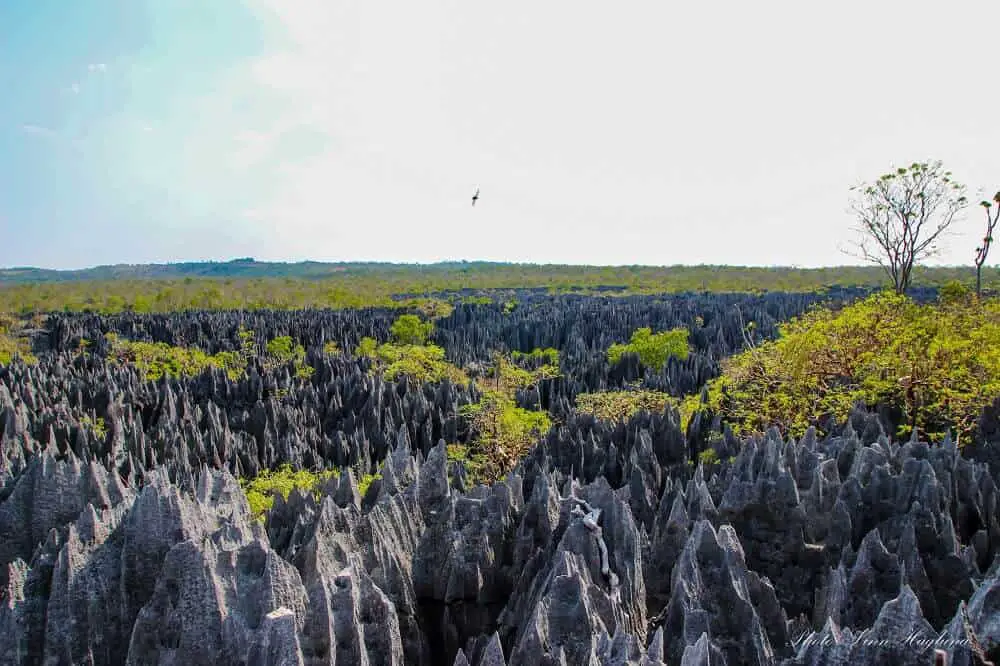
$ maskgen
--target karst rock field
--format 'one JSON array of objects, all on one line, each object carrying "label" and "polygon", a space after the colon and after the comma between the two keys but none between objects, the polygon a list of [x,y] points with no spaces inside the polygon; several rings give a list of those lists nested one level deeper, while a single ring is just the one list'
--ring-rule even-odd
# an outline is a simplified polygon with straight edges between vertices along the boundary
[{"label": "karst rock field", "polygon": [[[811,294],[611,296],[520,292],[515,302],[461,303],[434,321],[428,338],[467,379],[414,380],[406,371],[389,376],[374,358],[354,353],[365,337],[386,343],[400,311],[392,309],[179,312],[171,314],[51,314],[32,335],[37,363],[15,359],[0,370],[0,664],[7,665],[511,665],[933,664],[936,649],[956,666],[1000,658],[1000,430],[995,409],[985,414],[982,440],[970,445],[895,436],[876,410],[856,409],[834,426],[793,437],[776,429],[739,437],[708,407],[683,418],[676,403],[610,420],[577,409],[577,395],[639,387],[681,398],[699,393],[727,358],[745,347],[748,320],[761,341],[821,298]],[[454,451],[477,450],[468,412],[492,387],[489,367],[496,353],[524,352],[520,366],[530,373],[535,349],[558,351],[558,372],[510,391],[519,414],[544,415],[546,426],[509,466],[485,477]],[[183,347],[245,360],[242,375],[216,365],[153,377],[119,349],[122,341]],[[688,328],[690,354],[647,369],[630,353],[611,363],[606,350],[645,326],[655,331]],[[283,467],[316,475],[315,485],[272,494],[262,510],[247,499],[251,480]],[[305,355],[276,361],[266,342],[286,335]],[[822,295],[828,303],[855,297],[846,289]]]}]

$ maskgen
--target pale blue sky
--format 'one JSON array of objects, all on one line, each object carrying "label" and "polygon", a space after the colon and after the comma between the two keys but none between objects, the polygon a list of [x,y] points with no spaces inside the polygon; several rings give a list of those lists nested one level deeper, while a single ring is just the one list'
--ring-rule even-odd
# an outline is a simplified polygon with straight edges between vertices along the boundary
[{"label": "pale blue sky", "polygon": [[[803,2],[799,0],[701,2],[545,0],[0,0],[0,266],[84,267],[100,264],[212,259],[433,261],[462,258],[556,263],[806,265],[856,263],[838,250],[851,239],[847,188],[896,164],[939,157],[975,193],[1000,189],[1000,86],[996,82],[1000,4],[992,0]],[[971,264],[982,212],[972,207],[940,261]],[[483,191],[475,209],[468,200],[478,185]]]}]

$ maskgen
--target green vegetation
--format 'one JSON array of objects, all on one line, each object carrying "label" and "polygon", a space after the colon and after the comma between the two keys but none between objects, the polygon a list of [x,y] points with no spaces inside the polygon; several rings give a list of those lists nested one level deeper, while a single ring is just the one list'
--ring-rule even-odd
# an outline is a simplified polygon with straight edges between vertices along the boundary
[{"label": "green vegetation", "polygon": [[460,410],[460,415],[470,420],[470,430],[475,434],[469,455],[482,464],[480,470],[482,481],[490,483],[507,473],[523,457],[534,442],[551,427],[551,420],[547,413],[518,408],[513,398],[500,391],[486,390],[479,403],[463,406]]},{"label": "green vegetation", "polygon": [[[104,336],[110,345],[109,360],[113,363],[130,363],[139,369],[147,380],[156,381],[165,375],[171,377],[194,377],[210,367],[222,368],[229,378],[235,380],[245,376],[248,362],[256,353],[255,333],[242,327],[238,331],[241,347],[238,351],[220,352],[211,356],[198,348],[168,345],[162,342],[155,343],[125,340],[114,333],[108,333]],[[295,344],[290,336],[280,336],[266,343],[265,368],[273,369],[290,362],[294,365],[296,377],[307,379],[313,374],[314,368],[305,364],[305,350],[301,344]],[[84,353],[90,345],[89,341],[81,340],[78,353]]]},{"label": "green vegetation", "polygon": [[375,474],[368,473],[361,476],[357,484],[359,493],[362,498],[367,494],[368,490],[374,481],[382,478],[381,473],[373,473]]},{"label": "green vegetation", "polygon": [[432,322],[422,322],[416,315],[402,315],[392,325],[391,334],[395,342],[380,344],[374,339],[369,337],[362,338],[355,350],[355,357],[371,357],[375,362],[372,372],[380,372],[386,379],[393,380],[405,375],[416,382],[439,382],[447,379],[456,384],[468,383],[468,378],[462,370],[446,360],[444,349],[438,346],[425,343],[433,328]]},{"label": "green vegetation", "polygon": [[294,489],[313,493],[318,499],[321,484],[338,474],[335,470],[316,472],[305,470],[294,471],[290,465],[286,464],[275,470],[265,470],[253,479],[240,479],[240,485],[246,494],[252,515],[260,521],[264,521],[267,513],[273,506],[275,495],[280,494],[285,500]]},{"label": "green vegetation", "polygon": [[638,412],[643,411],[662,413],[668,405],[676,405],[677,401],[666,393],[648,390],[623,390],[578,394],[576,402],[577,408],[580,412],[589,413],[600,419],[613,420],[626,420]]},{"label": "green vegetation", "polygon": [[[472,439],[466,449],[453,449],[452,458],[467,461],[466,468],[474,482],[491,483],[505,475],[526,453],[532,444],[551,427],[552,422],[547,413],[516,407],[515,397],[517,390],[528,388],[545,379],[559,376],[559,366],[547,363],[532,369],[521,367],[513,359],[497,353],[489,382],[493,387],[485,389],[479,403],[462,406],[460,415],[468,420]],[[535,359],[558,360],[558,355],[536,350]],[[522,360],[533,356],[529,354],[520,356]]]},{"label": "green vegetation", "polygon": [[[826,417],[844,420],[854,402],[886,406],[899,416],[898,436],[908,436],[915,428],[922,437],[937,438],[950,429],[961,443],[974,431],[979,414],[1000,392],[1000,301],[946,297],[937,305],[919,305],[904,296],[883,292],[835,312],[819,307],[781,327],[781,336],[723,362],[723,374],[708,385],[709,407],[719,411],[736,431],[760,431],[772,424],[796,436],[813,424],[821,430]],[[687,398],[684,411],[690,413],[698,405],[697,395]]]},{"label": "green vegetation", "polygon": [[[532,354],[519,356],[515,354],[508,357],[501,354],[495,354],[489,381],[496,391],[513,398],[517,390],[530,387],[545,379],[551,379],[559,376],[558,355],[557,350],[547,350],[543,353],[536,349]],[[529,366],[534,365],[535,367],[525,368],[522,364],[526,361]]]},{"label": "green vegetation", "polygon": [[451,463],[459,462],[463,464],[466,474],[466,478],[470,486],[486,482],[489,462],[484,454],[464,445],[455,443],[446,445],[447,461]]},{"label": "green vegetation", "polygon": [[518,351],[514,351],[511,356],[514,361],[526,361],[538,363],[544,363],[558,368],[559,364],[559,354],[558,350],[551,348],[542,349],[536,348],[530,352],[526,353]]},{"label": "green vegetation", "polygon": [[32,354],[29,340],[21,334],[25,324],[18,319],[0,314],[0,365],[9,365],[15,356],[28,363],[36,363],[37,359]]},{"label": "green vegetation", "polygon": [[715,464],[719,464],[720,460],[718,454],[714,448],[708,448],[700,452],[699,456],[699,461],[703,466],[708,467]]},{"label": "green vegetation", "polygon": [[373,371],[382,373],[386,379],[395,380],[404,375],[417,382],[439,382],[447,379],[457,384],[468,383],[468,378],[462,370],[446,360],[444,349],[435,345],[400,345],[389,343],[378,345],[373,338],[363,338],[355,351],[356,356],[367,356],[377,361]]},{"label": "green vegetation", "polygon": [[410,314],[399,316],[391,326],[390,333],[393,341],[401,345],[424,345],[432,332],[434,327],[432,322],[422,322],[418,316]]},{"label": "green vegetation", "polygon": [[305,364],[305,348],[300,344],[295,344],[290,336],[280,336],[267,343],[266,348],[268,358],[264,365],[268,367],[276,367],[290,362],[294,365],[296,378],[308,379],[314,373],[315,369]]},{"label": "green vegetation", "polygon": [[[122,311],[167,312],[197,309],[274,309],[383,307],[418,310],[440,314],[450,307],[440,298],[400,297],[407,294],[443,294],[469,288],[490,291],[543,287],[555,293],[587,293],[600,288],[618,288],[620,294],[646,294],[697,291],[758,293],[762,291],[812,292],[836,285],[881,288],[891,284],[883,270],[874,266],[809,269],[717,266],[619,267],[500,264],[482,262],[441,264],[429,266],[377,264],[272,264],[232,262],[162,266],[106,267],[77,272],[57,272],[28,269],[0,269],[0,311],[21,314],[58,311],[114,313]],[[971,267],[913,267],[913,284],[937,286],[956,279],[973,283],[976,271]],[[1000,286],[1000,270],[983,268],[983,286],[988,289]],[[517,305],[511,300],[505,311]]]},{"label": "green vegetation", "polygon": [[91,430],[97,439],[102,440],[107,436],[107,428],[103,417],[98,417],[93,420],[90,416],[84,415],[79,421],[81,427]]},{"label": "green vegetation", "polygon": [[165,375],[171,377],[191,377],[199,375],[207,368],[212,367],[222,368],[232,380],[238,379],[245,374],[246,362],[241,352],[221,352],[212,356],[199,349],[171,345],[161,342],[156,343],[132,341],[119,338],[115,333],[107,333],[105,337],[111,345],[109,360],[113,363],[130,363],[139,369],[148,381],[157,381]]},{"label": "green vegetation", "polygon": [[675,356],[682,360],[686,359],[689,353],[688,344],[688,330],[684,328],[679,328],[657,334],[653,334],[650,328],[640,328],[634,332],[629,344],[613,344],[607,351],[608,360],[612,363],[617,363],[625,353],[633,353],[637,355],[641,363],[648,368],[658,370],[664,366],[670,356]]},{"label": "green vegetation", "polygon": [[341,353],[341,350],[338,344],[334,341],[327,341],[323,347],[323,353],[327,355],[337,355]]}]

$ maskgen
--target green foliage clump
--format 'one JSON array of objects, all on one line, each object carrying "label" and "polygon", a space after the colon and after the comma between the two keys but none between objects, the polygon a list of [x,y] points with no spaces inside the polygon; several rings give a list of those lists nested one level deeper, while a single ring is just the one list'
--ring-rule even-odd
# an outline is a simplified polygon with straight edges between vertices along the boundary
[{"label": "green foliage clump", "polygon": [[360,496],[363,497],[366,495],[368,490],[374,481],[382,478],[381,473],[368,473],[361,476],[357,484]]},{"label": "green foliage clump", "polygon": [[955,304],[969,301],[972,297],[974,292],[971,288],[962,282],[957,280],[953,280],[943,285],[938,291],[938,298],[940,303],[945,304]]},{"label": "green foliage clump", "polygon": [[107,429],[105,421],[103,417],[98,417],[94,419],[87,415],[85,415],[79,420],[80,426],[91,430],[97,439],[103,440],[107,434]]},{"label": "green foliage clump", "polygon": [[448,463],[460,463],[464,466],[467,481],[471,486],[486,482],[486,473],[490,464],[485,455],[466,445],[454,443],[446,445],[447,459]]},{"label": "green foliage clump", "polygon": [[[555,363],[545,362],[550,360],[554,357],[549,354],[539,354],[533,357],[529,355],[518,355],[517,351],[510,359],[502,354],[495,354],[493,366],[491,372],[494,389],[512,397],[517,390],[529,388],[543,380],[557,378],[560,374],[558,363],[558,351],[554,354]],[[530,361],[525,365],[534,366],[526,368],[516,362],[519,358]]]},{"label": "green foliage clump", "polygon": [[450,302],[435,298],[423,298],[421,299],[415,299],[407,303],[407,306],[415,308],[428,319],[433,320],[443,318],[448,316],[454,311],[454,307]]},{"label": "green foliage clump", "polygon": [[689,353],[688,344],[688,330],[684,328],[678,328],[653,335],[651,328],[640,328],[634,332],[628,344],[613,344],[607,351],[608,360],[612,363],[617,363],[625,353],[635,353],[643,365],[649,368],[658,370],[665,365],[669,357],[674,356],[682,360],[686,359]]},{"label": "green foliage clump", "polygon": [[699,462],[706,467],[719,463],[720,461],[718,454],[714,448],[708,448],[700,452],[699,457]]},{"label": "green foliage clump", "polygon": [[460,415],[470,420],[470,430],[474,435],[473,455],[478,455],[483,462],[482,479],[490,483],[505,474],[525,455],[532,444],[552,426],[548,413],[518,408],[512,396],[502,391],[486,390],[480,402],[463,406],[460,410]]},{"label": "green foliage clump", "polygon": [[530,352],[526,353],[518,351],[514,351],[511,356],[514,361],[527,361],[537,363],[543,363],[554,366],[559,367],[559,351],[553,348],[544,348],[546,349],[535,348]]},{"label": "green foliage clump", "polygon": [[156,381],[164,376],[173,377],[194,377],[210,367],[222,368],[230,378],[237,379],[245,373],[245,364],[240,354],[235,352],[224,352],[214,355],[210,355],[199,349],[171,345],[161,342],[154,343],[124,340],[112,332],[104,335],[110,344],[109,360],[114,363],[130,363],[139,369],[147,380]]},{"label": "green foliage clump", "polygon": [[576,401],[577,409],[582,412],[591,414],[600,419],[613,420],[626,420],[638,412],[643,411],[662,413],[668,405],[676,404],[677,401],[668,394],[663,392],[647,390],[622,390],[579,394]]},{"label": "green foliage clump", "polygon": [[364,357],[375,358],[378,347],[378,342],[373,338],[365,336],[361,339],[355,350],[355,356],[360,357]]},{"label": "green foliage clump", "polygon": [[339,345],[334,341],[327,341],[323,347],[323,353],[327,355],[336,355],[341,353]]},{"label": "green foliage clump", "polygon": [[425,344],[434,324],[430,322],[423,322],[415,315],[403,315],[394,322],[391,331],[394,342],[379,344],[374,338],[366,337],[361,339],[355,350],[355,356],[372,358],[375,362],[374,372],[381,372],[386,379],[394,380],[404,375],[417,382],[439,382],[447,379],[457,384],[468,382],[468,378],[462,370],[446,360],[444,349],[432,344]]},{"label": "green foliage clump", "polygon": [[24,323],[13,317],[0,314],[0,365],[9,365],[16,356],[26,363],[33,364],[37,362],[37,358],[31,353],[31,347],[29,342],[21,333]]},{"label": "green foliage clump", "polygon": [[447,379],[456,384],[468,383],[468,378],[462,370],[446,360],[444,349],[435,345],[400,345],[388,343],[377,346],[373,353],[367,350],[365,355],[375,358],[383,376],[390,380],[395,380],[404,375],[417,382],[440,382]]},{"label": "green foliage clump", "polygon": [[504,476],[528,450],[538,437],[552,427],[548,413],[516,407],[515,397],[518,390],[529,388],[541,381],[559,376],[559,366],[545,361],[558,360],[558,353],[552,349],[532,355],[519,355],[518,359],[532,361],[533,368],[524,368],[503,354],[495,354],[490,381],[492,388],[485,390],[480,401],[460,408],[460,415],[468,420],[471,438],[466,455],[474,468],[477,482],[490,483]]},{"label": "green foliage clump", "polygon": [[433,330],[433,322],[423,322],[417,315],[407,314],[399,317],[392,325],[390,329],[391,336],[393,341],[401,345],[424,345]]},{"label": "green foliage clump", "polygon": [[821,429],[828,416],[842,422],[855,402],[886,407],[898,416],[898,436],[907,436],[915,428],[922,437],[937,438],[950,428],[961,441],[973,432],[981,412],[1000,392],[1000,303],[996,301],[957,301],[921,306],[903,295],[883,292],[835,312],[819,307],[781,327],[781,336],[723,362],[723,375],[709,383],[709,405],[738,429],[761,431],[773,424],[797,437],[811,424]]},{"label": "green foliage clump", "polygon": [[265,470],[253,479],[241,479],[240,484],[246,495],[252,515],[257,519],[263,521],[274,502],[275,495],[279,494],[286,500],[294,489],[313,493],[318,498],[321,484],[337,474],[335,470],[313,472],[306,470],[295,471],[288,463],[274,470]]},{"label": "green foliage clump", "polygon": [[305,364],[305,348],[300,344],[295,344],[291,336],[280,336],[268,342],[266,348],[268,359],[265,365],[271,368],[290,363],[294,365],[296,378],[309,379],[316,369]]}]

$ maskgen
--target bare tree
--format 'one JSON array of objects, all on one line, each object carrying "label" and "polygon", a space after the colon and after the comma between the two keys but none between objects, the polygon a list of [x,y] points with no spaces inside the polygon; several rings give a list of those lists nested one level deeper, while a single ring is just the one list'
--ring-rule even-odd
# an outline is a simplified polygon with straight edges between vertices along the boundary
[{"label": "bare tree", "polygon": [[911,281],[913,267],[916,263],[937,253],[937,242],[968,203],[965,193],[965,186],[953,180],[951,171],[943,171],[941,161],[912,164],[881,176],[873,182],[861,184],[850,189],[856,193],[851,206],[859,220],[858,257],[881,265],[892,281],[897,294],[905,293]]},{"label": "bare tree", "polygon": [[[981,271],[986,259],[991,245],[993,241],[993,233],[1000,219],[1000,190],[994,196],[992,202],[985,200],[981,202],[985,212],[987,224],[987,229],[981,246],[976,248],[976,256],[975,260],[976,270],[976,291],[977,297],[981,297]],[[998,204],[995,210],[991,207],[994,201]]]}]

